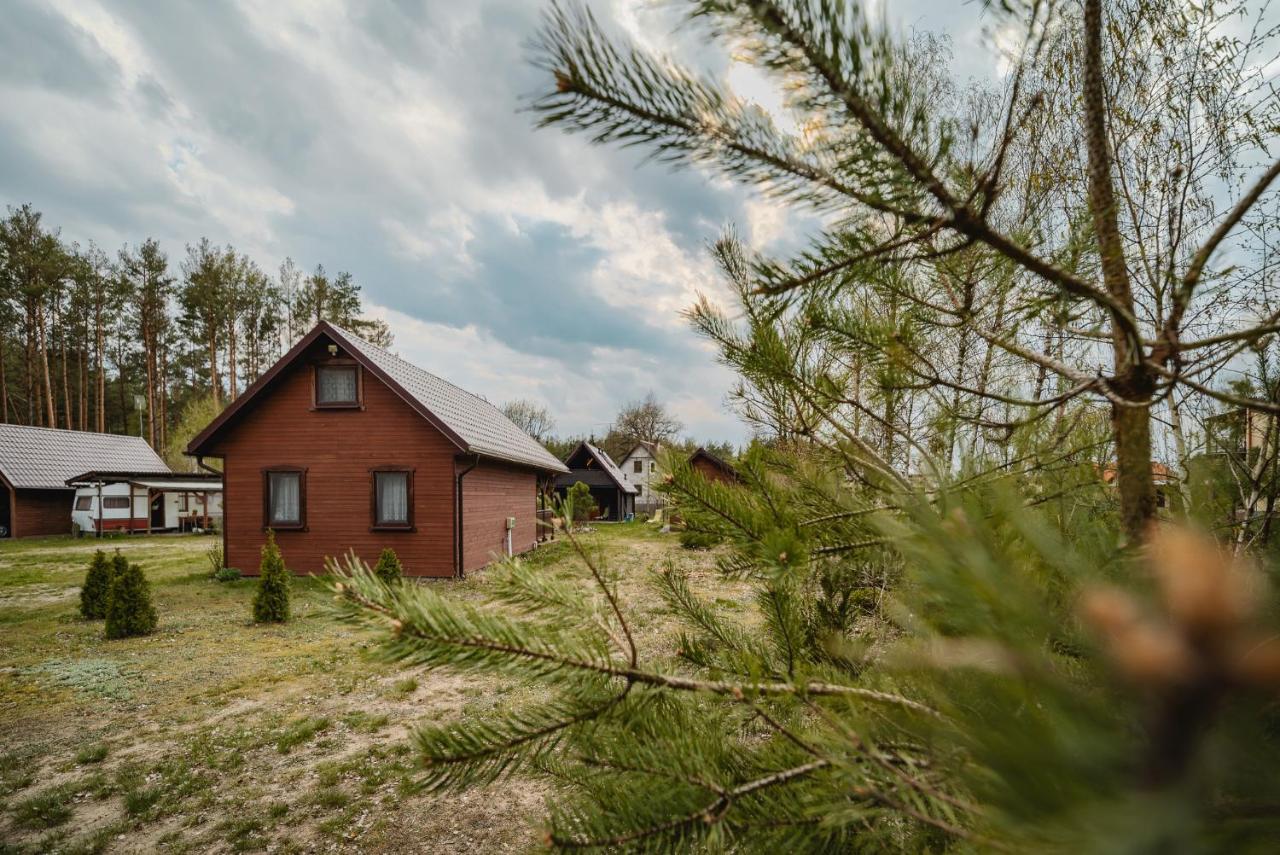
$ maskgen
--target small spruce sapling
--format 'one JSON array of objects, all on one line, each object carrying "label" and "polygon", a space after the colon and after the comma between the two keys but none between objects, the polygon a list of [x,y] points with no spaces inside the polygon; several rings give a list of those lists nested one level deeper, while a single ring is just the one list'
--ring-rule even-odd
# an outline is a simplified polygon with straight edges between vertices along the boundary
[{"label": "small spruce sapling", "polygon": [[289,575],[272,531],[268,530],[266,543],[261,551],[260,579],[253,605],[253,615],[256,622],[286,622],[289,618]]},{"label": "small spruce sapling", "polygon": [[139,564],[131,564],[118,552],[113,562],[116,568],[108,591],[106,614],[105,634],[108,639],[115,639],[146,635],[154,631],[157,623],[157,615],[151,600],[149,584]]},{"label": "small spruce sapling", "polygon": [[80,610],[83,617],[88,620],[103,619],[106,615],[109,589],[114,571],[111,559],[101,550],[97,550],[91,559],[80,594]]},{"label": "small spruce sapling", "polygon": [[392,585],[400,581],[403,574],[403,567],[395,552],[390,547],[386,547],[382,551],[373,571],[376,576],[385,584]]}]

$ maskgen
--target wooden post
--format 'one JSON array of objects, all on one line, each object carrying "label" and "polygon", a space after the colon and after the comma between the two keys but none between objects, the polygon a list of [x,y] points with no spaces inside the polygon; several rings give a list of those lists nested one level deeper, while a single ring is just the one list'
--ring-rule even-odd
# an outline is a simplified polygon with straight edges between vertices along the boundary
[{"label": "wooden post", "polygon": [[102,504],[103,499],[102,494],[102,483],[100,479],[96,484],[97,494],[97,514],[96,537],[100,539],[102,535],[103,509]]}]

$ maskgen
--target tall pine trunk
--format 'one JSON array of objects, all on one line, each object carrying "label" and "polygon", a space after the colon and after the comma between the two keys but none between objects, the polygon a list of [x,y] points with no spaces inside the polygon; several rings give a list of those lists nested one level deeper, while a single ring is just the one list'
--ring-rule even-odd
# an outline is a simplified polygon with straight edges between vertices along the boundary
[{"label": "tall pine trunk", "polygon": [[35,359],[36,333],[35,303],[33,297],[27,296],[26,301],[26,337],[24,355],[24,377],[27,402],[27,425],[39,425],[40,411],[37,406],[38,396],[36,389]]},{"label": "tall pine trunk", "polygon": [[103,306],[100,298],[95,305],[95,427],[96,431],[102,433],[106,431],[105,401],[106,397],[105,362],[105,339],[102,318]]},{"label": "tall pine trunk", "polygon": [[220,408],[221,404],[221,398],[220,381],[217,362],[218,356],[216,336],[211,333],[207,343],[209,360],[211,391],[215,405]]},{"label": "tall pine trunk", "polygon": [[[1150,404],[1155,385],[1150,371],[1143,363],[1142,345],[1126,328],[1125,318],[1115,309],[1111,313],[1114,376],[1112,387],[1121,401],[1113,401],[1111,418],[1116,454],[1117,483],[1123,528],[1131,543],[1143,542],[1157,508],[1151,463]],[[1084,86],[1083,99],[1085,138],[1088,160],[1088,197],[1100,259],[1104,287],[1130,319],[1135,317],[1131,287],[1118,220],[1106,127],[1105,84],[1103,78],[1103,0],[1084,0]]]},{"label": "tall pine trunk", "polygon": [[0,331],[0,424],[9,424],[9,403],[8,386],[6,370],[6,349],[7,343],[2,331]]},{"label": "tall pine trunk", "polygon": [[44,312],[42,308],[37,311],[39,342],[39,357],[46,418],[45,425],[49,427],[56,427],[57,423],[49,354],[47,327]]}]

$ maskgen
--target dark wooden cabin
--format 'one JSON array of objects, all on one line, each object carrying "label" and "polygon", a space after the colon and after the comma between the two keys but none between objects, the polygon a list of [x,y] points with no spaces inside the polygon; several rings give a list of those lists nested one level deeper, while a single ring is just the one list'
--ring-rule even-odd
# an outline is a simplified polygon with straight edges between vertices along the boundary
[{"label": "dark wooden cabin", "polygon": [[350,550],[372,564],[385,546],[395,550],[409,576],[457,577],[504,554],[523,552],[536,546],[536,497],[565,466],[486,401],[331,324],[322,321],[189,444],[187,454],[221,459],[224,485],[224,548],[227,565],[255,575],[268,528],[273,530],[287,565],[294,573],[323,572],[326,558],[343,556]]},{"label": "dark wooden cabin", "polygon": [[690,457],[688,461],[690,467],[709,481],[727,483],[736,483],[740,480],[736,470],[733,466],[723,459],[700,447]]},{"label": "dark wooden cabin", "polygon": [[606,452],[590,443],[583,441],[564,460],[570,471],[555,477],[555,491],[562,499],[573,484],[580,482],[587,484],[598,509],[592,518],[611,521],[623,521],[634,515],[636,487],[626,481],[616,465]]},{"label": "dark wooden cabin", "polygon": [[169,474],[169,467],[142,438],[90,432],[0,424],[0,537],[44,536],[70,533],[72,529],[72,506],[75,490],[66,483],[68,479],[90,469],[109,469],[154,474]]}]

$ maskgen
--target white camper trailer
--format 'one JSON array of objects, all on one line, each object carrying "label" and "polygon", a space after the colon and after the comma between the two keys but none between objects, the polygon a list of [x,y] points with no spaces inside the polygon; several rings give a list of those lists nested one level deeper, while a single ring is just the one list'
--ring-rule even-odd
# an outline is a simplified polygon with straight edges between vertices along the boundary
[{"label": "white camper trailer", "polygon": [[222,485],[220,477],[215,475],[164,475],[90,472],[67,481],[76,490],[72,511],[72,522],[78,532],[99,534],[112,531],[149,532],[204,530],[220,526],[222,515]]}]

